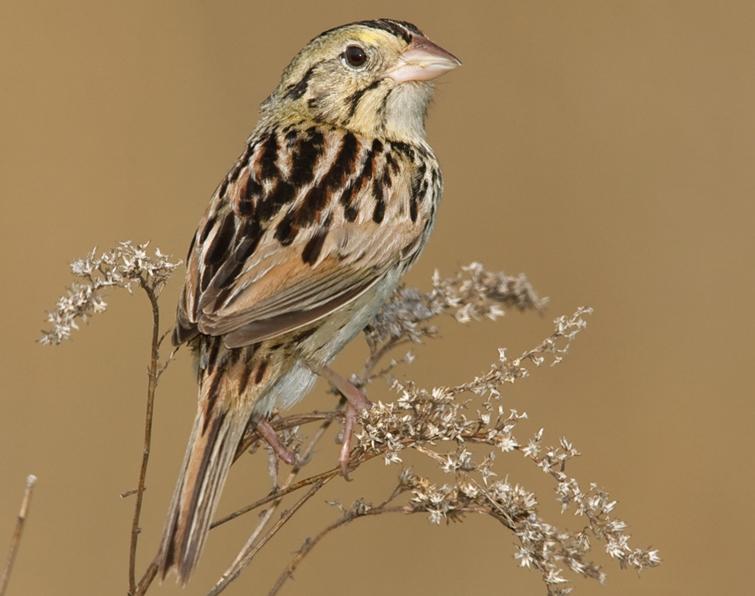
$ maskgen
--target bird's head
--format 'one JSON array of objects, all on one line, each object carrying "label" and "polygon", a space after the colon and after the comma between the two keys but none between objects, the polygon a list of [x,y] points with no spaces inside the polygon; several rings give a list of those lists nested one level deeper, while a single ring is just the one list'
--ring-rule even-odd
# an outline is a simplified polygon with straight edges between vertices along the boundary
[{"label": "bird's head", "polygon": [[415,140],[424,136],[424,122],[433,87],[430,81],[461,64],[458,58],[428,40],[416,26],[402,21],[380,19],[349,24],[322,33],[300,51],[285,70],[278,86],[263,105],[263,111],[277,118],[302,118],[327,123],[370,136],[386,136],[398,139]]}]

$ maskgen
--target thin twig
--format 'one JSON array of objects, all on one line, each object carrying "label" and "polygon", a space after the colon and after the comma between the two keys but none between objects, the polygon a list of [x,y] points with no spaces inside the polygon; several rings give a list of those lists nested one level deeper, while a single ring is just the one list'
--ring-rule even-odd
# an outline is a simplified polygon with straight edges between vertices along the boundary
[{"label": "thin twig", "polygon": [[406,505],[388,508],[389,504],[395,500],[405,490],[400,482],[385,500],[377,506],[357,509],[353,508],[343,513],[342,517],[327,526],[313,538],[306,539],[291,561],[279,576],[269,593],[269,596],[277,594],[287,580],[293,577],[293,573],[301,562],[322,539],[325,535],[358,517],[367,516],[390,512],[411,512],[411,508]]},{"label": "thin twig", "polygon": [[13,534],[6,562],[0,577],[0,596],[4,596],[7,588],[21,540],[26,519],[28,515],[32,493],[37,479],[34,475],[27,476],[25,489]]},{"label": "thin twig", "polygon": [[[319,420],[324,420],[322,424],[311,440],[301,457],[301,463],[294,467],[286,481],[282,486],[277,488],[268,495],[227,515],[211,524],[210,529],[213,529],[270,502],[278,500],[290,493],[324,479],[329,480],[342,472],[340,466],[335,467],[323,473],[309,477],[297,483],[292,484],[299,471],[309,460],[316,445],[332,423],[334,419],[341,416],[345,401],[342,397],[336,409],[329,412],[314,412],[303,415],[294,415],[271,422],[276,431],[302,425]],[[383,349],[372,355],[364,367],[362,375],[367,378],[374,368],[391,349]],[[236,453],[236,459],[258,439],[257,433],[252,433],[243,439]],[[268,522],[263,518],[255,531]],[[360,464],[378,454],[362,458]],[[278,502],[273,508],[277,507]]]},{"label": "thin twig", "polygon": [[153,288],[143,280],[141,285],[149,299],[152,310],[152,336],[149,367],[148,372],[147,399],[145,418],[143,453],[136,493],[136,501],[132,520],[129,556],[129,589],[128,594],[132,596],[137,593],[136,570],[136,557],[140,530],[139,526],[145,488],[146,477],[150,454],[152,437],[152,428],[154,408],[154,402],[158,379],[162,371],[159,365],[159,349],[161,341],[160,332],[160,316],[157,296]]},{"label": "thin twig", "polygon": [[291,493],[295,492],[300,489],[318,482],[325,479],[329,479],[340,474],[340,467],[335,467],[324,472],[304,479],[296,483],[291,484],[272,492],[266,496],[227,515],[217,520],[211,524],[210,529],[214,529],[262,506],[282,498]]},{"label": "thin twig", "polygon": [[[302,466],[307,463],[316,445],[332,423],[341,414],[338,409],[331,412],[314,412],[310,415],[289,417],[296,420],[297,425],[317,421],[323,421],[303,452],[300,464],[293,467],[286,480],[278,490],[255,502],[218,520],[211,525],[211,529],[219,526],[261,506],[274,501],[273,507],[265,514],[258,524],[253,533],[255,537],[259,535],[269,521],[283,497],[290,493],[320,481],[327,482],[340,473],[340,468],[336,467],[317,475],[310,477],[299,482],[293,483]],[[133,596],[141,596],[145,594],[157,575],[157,562],[153,560],[139,581],[136,591]],[[288,427],[285,423],[280,426],[274,423],[276,429]],[[254,442],[249,440],[245,448]],[[241,452],[236,452],[238,457]]]},{"label": "thin twig", "polygon": [[[321,480],[341,475],[341,466],[336,466],[318,474],[307,477],[295,483],[285,483],[278,489],[261,498],[230,513],[212,523],[209,529],[213,529],[267,504],[315,483]],[[366,462],[383,455],[388,451],[388,447],[384,446],[369,452],[357,452],[350,460],[350,468],[354,469]],[[461,438],[470,443],[486,443],[486,438],[484,432],[478,431],[460,434]],[[416,446],[414,440],[404,438],[397,441],[404,446]]]},{"label": "thin twig", "polygon": [[[307,538],[304,542],[291,561],[281,573],[273,586],[269,592],[268,596],[273,596],[277,594],[283,586],[287,580],[292,578],[295,571],[304,558],[315,548],[325,536],[334,530],[360,517],[365,517],[387,512],[380,510],[371,510],[367,512],[359,515],[348,512],[327,526],[312,538]],[[403,506],[396,508],[396,512],[403,510]]]},{"label": "thin twig", "polygon": [[[207,596],[215,596],[225,590],[228,585],[238,577],[241,573],[252,561],[261,548],[278,532],[293,515],[333,477],[329,477],[320,481],[312,486],[290,509],[286,510],[263,538],[257,541],[257,536],[252,536],[229,569],[225,572],[221,578],[209,592]],[[266,514],[272,514],[275,508],[271,508]]]},{"label": "thin twig", "polygon": [[[340,473],[340,467],[334,468],[320,475],[318,479],[313,481],[310,490],[296,503],[292,509],[284,513],[282,517],[258,543],[257,540],[277,509],[280,505],[284,496],[292,489],[294,481],[303,466],[309,462],[314,449],[337,416],[346,405],[343,396],[334,412],[335,416],[327,416],[312,437],[301,455],[300,462],[293,466],[284,483],[271,495],[266,499],[274,500],[273,505],[267,510],[232,564],[213,588],[210,595],[218,594],[246,568],[263,545],[268,542],[286,520],[305,502],[327,483]],[[234,518],[251,509],[247,507],[245,511],[238,511],[217,522],[210,527],[213,528]],[[252,509],[263,504],[259,501],[252,504]],[[298,483],[297,488],[305,485]]]},{"label": "thin twig", "polygon": [[144,595],[157,575],[158,567],[156,560],[153,560],[148,567],[142,577],[139,581],[135,594],[138,596]]},{"label": "thin twig", "polygon": [[[276,596],[288,579],[292,579],[294,573],[303,560],[322,540],[329,533],[357,519],[391,513],[411,514],[416,513],[426,513],[426,511],[414,509],[409,505],[398,505],[389,507],[385,504],[357,513],[353,511],[348,511],[335,521],[327,526],[312,538],[307,538],[278,578],[267,596]],[[489,513],[478,507],[469,507],[459,511],[466,513]]]},{"label": "thin twig", "polygon": [[374,369],[385,356],[400,346],[413,343],[407,339],[398,339],[394,338],[389,340],[379,348],[375,349],[370,355],[364,365],[360,377],[365,384],[375,379],[376,377],[372,375]]}]

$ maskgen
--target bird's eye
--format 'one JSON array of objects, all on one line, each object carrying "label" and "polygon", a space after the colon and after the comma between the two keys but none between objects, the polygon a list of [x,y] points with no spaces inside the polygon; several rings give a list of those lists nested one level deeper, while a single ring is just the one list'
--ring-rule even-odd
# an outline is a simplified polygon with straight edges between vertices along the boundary
[{"label": "bird's eye", "polygon": [[363,49],[357,45],[348,45],[344,52],[344,59],[349,66],[356,68],[364,66],[367,61],[367,55]]}]

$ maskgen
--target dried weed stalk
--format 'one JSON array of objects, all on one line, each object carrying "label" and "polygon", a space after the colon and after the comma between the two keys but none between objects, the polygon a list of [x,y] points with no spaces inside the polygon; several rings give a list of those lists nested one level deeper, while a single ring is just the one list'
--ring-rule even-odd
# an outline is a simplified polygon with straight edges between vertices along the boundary
[{"label": "dried weed stalk", "polygon": [[[437,465],[437,477],[425,476],[405,467],[398,472],[396,483],[384,500],[374,503],[365,497],[348,506],[338,505],[339,517],[303,543],[269,592],[276,595],[310,552],[332,531],[357,519],[390,513],[426,515],[432,524],[463,520],[469,514],[487,515],[508,529],[516,542],[514,556],[519,565],[539,572],[550,595],[570,593],[568,574],[604,581],[605,573],[590,555],[598,543],[622,567],[639,571],[660,564],[658,550],[631,546],[625,522],[613,516],[616,502],[596,484],[583,485],[565,471],[568,461],[580,454],[566,438],[547,444],[542,429],[528,436],[520,425],[527,415],[503,403],[503,387],[524,378],[538,367],[560,363],[574,338],[585,328],[589,307],[555,319],[553,333],[537,345],[512,358],[504,348],[483,374],[455,386],[420,387],[415,382],[394,378],[395,368],[414,361],[411,351],[398,356],[399,348],[438,337],[437,318],[448,315],[460,323],[500,318],[507,308],[541,311],[547,301],[539,297],[525,277],[493,273],[475,262],[448,279],[435,274],[429,292],[401,287],[364,332],[370,353],[361,369],[351,379],[366,391],[377,380],[387,381],[393,398],[385,396],[363,415],[349,464],[352,470],[378,457],[387,465],[400,465],[406,450],[413,450]],[[160,360],[161,341],[158,296],[165,282],[178,265],[157,250],[148,256],[147,246],[125,242],[98,256],[95,251],[71,265],[77,281],[47,317],[53,327],[42,334],[41,343],[58,344],[69,338],[80,322],[107,308],[101,292],[113,286],[130,290],[136,284],[145,291],[152,309],[152,329],[142,461],[136,494],[130,541],[129,595],[146,594],[157,572],[153,561],[137,582],[135,567],[141,510],[150,449],[154,402],[158,381],[174,354]],[[277,413],[271,422],[288,446],[299,451],[299,462],[280,480],[276,458],[268,459],[273,485],[268,494],[215,522],[213,528],[262,507],[266,508],[249,539],[208,594],[218,595],[250,565],[258,553],[312,496],[341,474],[338,466],[306,477],[314,449],[335,421],[344,419],[344,399],[333,411],[302,414]],[[570,511],[581,520],[577,530],[561,528],[542,518],[535,494],[505,476],[504,456],[526,458],[552,479],[554,495],[563,512]],[[256,451],[262,440],[254,429],[248,429],[236,456]]]},{"label": "dried weed stalk", "polygon": [[16,522],[12,536],[5,564],[0,572],[0,596],[5,596],[8,587],[23,534],[25,525],[29,512],[32,494],[37,481],[37,477],[31,473],[26,479],[25,488],[20,508],[16,518]]}]

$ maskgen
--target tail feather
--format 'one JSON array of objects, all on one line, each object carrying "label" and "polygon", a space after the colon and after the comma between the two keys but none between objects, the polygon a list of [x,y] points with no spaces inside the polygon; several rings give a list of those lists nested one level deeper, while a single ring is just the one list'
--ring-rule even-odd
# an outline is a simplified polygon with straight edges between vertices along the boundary
[{"label": "tail feather", "polygon": [[224,485],[238,446],[250,418],[256,400],[248,398],[241,399],[236,390],[231,394],[227,375],[217,369],[213,375],[223,375],[220,379],[206,377],[201,384],[199,407],[170,507],[158,556],[159,574],[163,579],[174,570],[180,584],[186,584],[198,561],[208,533],[211,520],[217,508]]}]

